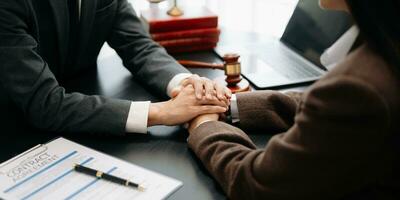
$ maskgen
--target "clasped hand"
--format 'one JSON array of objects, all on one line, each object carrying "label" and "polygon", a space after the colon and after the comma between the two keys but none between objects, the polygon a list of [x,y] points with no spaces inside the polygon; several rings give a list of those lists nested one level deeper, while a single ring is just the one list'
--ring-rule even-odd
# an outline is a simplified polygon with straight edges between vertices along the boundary
[{"label": "clasped hand", "polygon": [[177,125],[186,123],[201,115],[208,114],[218,114],[226,112],[229,105],[231,94],[229,89],[214,82],[206,78],[200,77],[196,75],[192,75],[192,76],[182,81],[180,85],[172,91],[172,99],[168,101],[151,104],[149,111],[149,119],[148,124],[149,126],[158,125]]}]

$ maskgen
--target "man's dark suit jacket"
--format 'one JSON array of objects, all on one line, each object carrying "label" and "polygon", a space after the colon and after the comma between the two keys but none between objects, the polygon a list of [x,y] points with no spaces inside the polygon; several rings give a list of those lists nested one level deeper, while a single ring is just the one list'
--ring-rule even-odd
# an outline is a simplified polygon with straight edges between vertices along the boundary
[{"label": "man's dark suit jacket", "polygon": [[278,92],[266,91],[238,94],[237,98],[241,128],[266,134],[277,133],[268,143],[264,149],[258,149],[245,133],[237,128],[221,122],[207,122],[199,126],[189,138],[189,145],[221,185],[231,199],[287,199],[322,200],[347,198],[352,199],[394,199],[395,193],[400,191],[399,161],[400,107],[400,75],[379,56],[364,45],[350,55],[348,59],[315,84],[303,94],[291,93],[286,95]]},{"label": "man's dark suit jacket", "polygon": [[97,96],[88,96],[77,93],[66,93],[62,86],[63,82],[87,69],[95,67],[98,54],[105,41],[117,51],[129,71],[137,78],[159,92],[165,94],[167,84],[176,73],[185,73],[189,72],[175,62],[166,52],[150,39],[127,0],[83,0],[78,38],[75,44],[74,57],[69,57],[69,49],[72,45],[70,40],[68,0],[0,0],[0,93],[3,106],[9,106],[9,101],[18,106],[30,123],[41,129],[60,132],[91,132],[124,134],[127,117],[130,106],[130,101],[113,99]]}]

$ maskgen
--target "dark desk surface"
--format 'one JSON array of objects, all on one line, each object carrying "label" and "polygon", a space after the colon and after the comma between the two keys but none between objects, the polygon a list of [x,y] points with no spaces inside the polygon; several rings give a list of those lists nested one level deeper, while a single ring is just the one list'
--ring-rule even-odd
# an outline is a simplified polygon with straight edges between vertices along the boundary
[{"label": "dark desk surface", "polygon": [[[184,183],[183,187],[169,197],[169,199],[189,199],[194,200],[217,199],[225,199],[226,197],[213,179],[202,166],[192,152],[188,149],[186,143],[187,131],[180,127],[173,127],[157,126],[149,129],[149,134],[145,135],[133,134],[123,137],[85,136],[64,136],[67,138],[105,153],[180,180]],[[87,94],[99,94],[115,98],[119,98],[133,100],[146,100],[159,101],[160,98],[143,88],[122,65],[121,60],[114,54],[110,54],[106,53],[100,57],[97,71],[89,72],[82,77],[78,77],[70,83],[68,85],[69,90],[80,92]],[[51,134],[38,132],[24,127],[21,117],[21,121],[16,121],[9,122],[17,126],[18,130],[5,128],[1,129],[0,145],[1,149],[0,156],[0,161],[4,161],[39,143],[43,143],[57,136],[57,133]],[[204,52],[177,57],[213,62],[221,62],[213,52]],[[223,75],[222,71],[209,70],[205,69],[194,69],[193,72],[211,78]],[[250,134],[250,136],[259,147],[263,147],[271,135]],[[9,109],[8,114],[14,114]],[[17,125],[21,122],[21,126]]]}]

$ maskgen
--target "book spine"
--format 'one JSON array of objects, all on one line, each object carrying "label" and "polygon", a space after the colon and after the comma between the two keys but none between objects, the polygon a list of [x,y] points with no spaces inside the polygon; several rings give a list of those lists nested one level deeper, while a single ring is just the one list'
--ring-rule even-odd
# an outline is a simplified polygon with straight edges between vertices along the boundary
[{"label": "book spine", "polygon": [[218,17],[216,16],[209,16],[211,17],[196,18],[192,18],[180,20],[172,20],[158,21],[154,21],[149,23],[149,32],[152,33],[166,32],[173,31],[188,30],[197,29],[214,28],[218,27]]},{"label": "book spine", "polygon": [[211,50],[215,48],[216,47],[216,43],[208,43],[210,44],[206,44],[194,46],[174,47],[170,47],[164,48],[168,51],[167,52],[171,54],[182,53],[192,52],[201,51]]},{"label": "book spine", "polygon": [[175,39],[187,38],[200,37],[219,37],[220,33],[220,30],[217,28],[209,28],[207,29],[200,29],[192,30],[178,31],[161,33],[157,33],[151,34],[151,36],[155,41],[159,41]]},{"label": "book spine", "polygon": [[190,38],[171,40],[159,41],[155,41],[158,42],[161,46],[166,47],[180,47],[185,46],[200,45],[206,43],[217,43],[219,39],[218,37],[214,38]]}]

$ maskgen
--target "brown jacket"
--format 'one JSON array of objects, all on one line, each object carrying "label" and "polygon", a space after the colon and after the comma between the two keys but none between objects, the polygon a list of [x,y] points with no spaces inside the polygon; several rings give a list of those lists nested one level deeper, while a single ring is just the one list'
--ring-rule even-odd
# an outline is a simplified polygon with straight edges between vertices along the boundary
[{"label": "brown jacket", "polygon": [[245,133],[239,129],[221,122],[207,122],[199,126],[189,138],[189,145],[220,184],[229,197],[233,199],[340,199],[368,188],[374,191],[369,198],[380,194],[379,198],[389,199],[391,192],[400,188],[395,169],[399,159],[399,152],[395,143],[400,133],[399,123],[400,107],[400,80],[386,63],[366,46],[361,46],[331,72],[312,86],[303,95],[283,94],[272,91],[263,91],[239,94],[237,96],[241,128],[253,131],[261,131],[266,134],[277,133],[268,143],[264,149],[258,149]]}]

